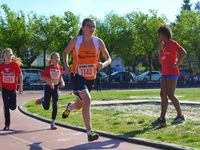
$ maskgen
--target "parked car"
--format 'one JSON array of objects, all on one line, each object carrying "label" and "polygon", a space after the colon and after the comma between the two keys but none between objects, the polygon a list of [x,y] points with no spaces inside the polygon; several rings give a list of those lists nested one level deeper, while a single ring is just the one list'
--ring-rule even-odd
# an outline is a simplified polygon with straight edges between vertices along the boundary
[{"label": "parked car", "polygon": [[198,73],[194,76],[196,76],[196,80],[199,81],[200,81],[200,73]]},{"label": "parked car", "polygon": [[96,74],[99,75],[99,77],[100,77],[102,82],[109,82],[109,78],[107,74],[104,72],[101,71]]},{"label": "parked car", "polygon": [[178,80],[179,81],[190,81],[190,80],[192,76],[192,71],[190,70],[185,69],[187,70],[180,70],[180,74]]},{"label": "parked car", "polygon": [[151,80],[154,81],[160,81],[161,77],[161,73],[158,71],[152,71],[151,74],[148,70],[147,72],[145,72],[137,76],[136,77],[136,81],[142,81],[146,82],[150,80],[150,73],[151,75]]},{"label": "parked car", "polygon": [[23,79],[25,83],[34,82],[40,81],[39,80],[42,70],[38,69],[22,69]]},{"label": "parked car", "polygon": [[133,82],[135,78],[135,75],[133,73],[125,71],[119,71],[121,72],[116,72],[112,73],[109,79],[110,82]]}]

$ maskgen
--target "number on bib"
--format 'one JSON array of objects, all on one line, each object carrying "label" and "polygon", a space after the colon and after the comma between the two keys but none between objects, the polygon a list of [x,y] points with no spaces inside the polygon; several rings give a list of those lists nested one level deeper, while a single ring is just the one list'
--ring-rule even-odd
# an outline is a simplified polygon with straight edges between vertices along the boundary
[{"label": "number on bib", "polygon": [[95,68],[95,65],[91,64],[87,65],[79,65],[78,68],[78,74],[84,77],[92,77],[96,74],[94,72]]},{"label": "number on bib", "polygon": [[3,76],[3,83],[15,83],[15,74],[8,74],[4,73]]}]

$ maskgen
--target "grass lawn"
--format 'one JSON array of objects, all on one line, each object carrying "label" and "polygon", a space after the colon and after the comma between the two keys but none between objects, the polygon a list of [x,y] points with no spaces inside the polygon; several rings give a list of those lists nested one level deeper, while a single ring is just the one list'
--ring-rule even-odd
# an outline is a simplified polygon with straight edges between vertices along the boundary
[{"label": "grass lawn", "polygon": [[[122,100],[138,100],[138,98],[131,98],[131,96],[141,96],[146,98],[141,98],[139,99],[145,100],[160,99],[158,98],[151,98],[154,97],[159,97],[160,90],[158,89],[154,89],[152,90],[123,90],[107,91],[97,92],[95,91],[91,92],[92,98],[92,100],[117,100],[115,99]],[[193,89],[177,89],[176,91],[176,95],[178,96],[182,96],[178,99],[182,100],[185,100],[200,101],[200,89],[196,88]],[[60,100],[61,105],[62,103],[66,104],[66,101],[74,100],[76,97],[72,95],[68,95],[67,97],[65,96],[60,96]]]},{"label": "grass lawn", "polygon": [[[168,125],[165,127],[161,127],[155,128],[151,127],[151,122],[157,118],[147,115],[139,114],[135,112],[130,113],[130,112],[121,111],[113,110],[112,111],[108,110],[101,110],[92,108],[92,124],[94,129],[101,130],[118,134],[123,134],[127,135],[131,137],[139,137],[158,141],[162,141],[172,143],[188,146],[195,148],[200,149],[200,121],[196,121],[188,120],[183,124],[174,126],[169,125],[173,118],[167,118]],[[138,90],[136,91],[110,91],[96,92],[92,92],[92,96],[94,100],[105,100],[124,99],[128,99],[130,100],[129,96],[159,96],[159,90]],[[74,111],[71,113],[69,118],[64,120],[61,118],[61,114],[64,109],[62,106],[58,110],[57,120],[64,122],[68,124],[79,126],[83,126],[81,111]],[[181,96],[181,100],[193,100],[200,101],[200,89],[177,89],[176,95]],[[24,105],[28,110],[32,112],[40,115],[47,118],[51,118],[51,110],[47,111],[44,111],[41,106],[35,106],[34,101],[30,101]],[[60,96],[59,105],[61,106],[66,103],[73,100],[76,96],[67,95],[63,95],[65,96]]]}]

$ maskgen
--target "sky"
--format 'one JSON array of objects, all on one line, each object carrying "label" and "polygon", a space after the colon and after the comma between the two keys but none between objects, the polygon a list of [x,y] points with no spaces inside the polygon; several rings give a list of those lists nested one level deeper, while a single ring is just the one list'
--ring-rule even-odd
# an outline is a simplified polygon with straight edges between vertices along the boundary
[{"label": "sky", "polygon": [[[135,11],[141,11],[145,13],[148,13],[149,9],[153,9],[158,11],[158,15],[165,15],[171,22],[175,20],[177,14],[178,15],[179,14],[181,6],[182,6],[183,0],[0,0],[0,5],[2,4],[6,4],[13,10],[17,12],[21,10],[22,10],[27,13],[33,11],[38,14],[41,15],[47,15],[45,16],[54,15],[63,16],[63,15],[65,11],[70,11],[76,15],[80,16],[81,20],[82,19],[89,16],[90,15],[92,15],[100,19],[103,19],[105,15],[112,11],[120,15],[123,15],[130,12]],[[191,0],[191,3],[195,3],[199,0]]]}]

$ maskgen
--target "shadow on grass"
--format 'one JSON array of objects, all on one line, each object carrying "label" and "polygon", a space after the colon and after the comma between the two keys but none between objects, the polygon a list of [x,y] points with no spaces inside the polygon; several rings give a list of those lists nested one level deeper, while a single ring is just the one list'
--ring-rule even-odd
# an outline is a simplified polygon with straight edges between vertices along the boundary
[{"label": "shadow on grass", "polygon": [[157,126],[149,125],[148,127],[138,130],[131,131],[123,134],[126,136],[133,137],[134,137],[138,135],[138,134],[142,134],[147,132],[161,129],[166,127],[170,125],[163,124],[165,125],[162,125]]},{"label": "shadow on grass", "polygon": [[111,140],[102,141],[87,143],[79,145],[71,146],[73,147],[68,148],[56,149],[59,150],[87,150],[102,149],[114,149],[118,147],[119,147],[120,143],[124,142],[123,141],[110,139]]}]

